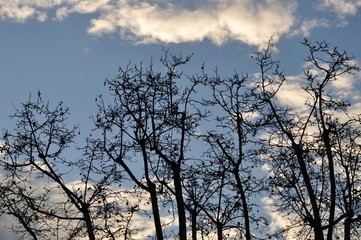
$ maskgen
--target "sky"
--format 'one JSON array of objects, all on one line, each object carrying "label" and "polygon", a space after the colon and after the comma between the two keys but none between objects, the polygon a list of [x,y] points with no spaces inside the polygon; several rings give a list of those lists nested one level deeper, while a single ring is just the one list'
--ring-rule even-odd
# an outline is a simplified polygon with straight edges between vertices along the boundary
[{"label": "sky", "polygon": [[[186,0],[153,0],[149,1],[127,0],[0,0],[0,129],[12,129],[16,125],[9,117],[22,102],[27,101],[31,93],[34,97],[40,90],[44,98],[54,105],[60,101],[71,108],[70,123],[79,124],[81,131],[85,134],[93,127],[89,116],[96,114],[95,97],[99,94],[104,94],[108,91],[103,85],[105,79],[112,79],[117,73],[119,66],[125,67],[129,62],[147,64],[153,59],[154,63],[161,57],[163,47],[176,54],[181,52],[183,56],[194,53],[192,60],[187,69],[187,75],[199,73],[203,62],[210,72],[217,67],[220,75],[225,76],[232,74],[234,70],[252,73],[257,73],[257,66],[251,55],[255,52],[261,50],[272,35],[276,47],[274,57],[281,61],[281,67],[285,75],[295,77],[302,72],[306,50],[300,43],[306,37],[313,41],[326,41],[354,56],[357,62],[361,62],[361,0],[317,0],[313,1],[281,0],[204,0],[200,1]],[[348,89],[361,84],[355,84],[355,80],[345,79],[343,83]],[[284,91],[284,96],[296,96],[297,92],[291,86]],[[358,96],[360,88],[352,88],[352,94]]]},{"label": "sky", "polygon": [[40,90],[44,98],[55,104],[61,100],[69,107],[72,114],[71,120],[83,126],[83,132],[92,127],[88,117],[96,112],[94,100],[96,95],[106,92],[103,83],[106,78],[113,78],[116,74],[119,66],[125,66],[130,62],[147,64],[152,60],[158,60],[162,53],[162,48],[167,48],[171,53],[194,54],[189,70],[189,74],[198,73],[203,62],[210,71],[217,67],[222,75],[227,75],[235,70],[251,73],[257,71],[255,62],[251,59],[250,55],[264,46],[272,35],[277,49],[275,57],[279,59],[286,74],[295,75],[300,74],[306,50],[300,43],[305,36],[316,42],[326,40],[331,44],[345,50],[361,60],[361,49],[359,45],[361,35],[360,0],[329,0],[307,1],[285,0],[205,0],[201,1],[183,0],[174,1],[158,0],[144,1],[130,0],[0,0],[0,81],[1,85],[0,104],[0,128],[13,128],[14,124],[8,117],[20,103],[28,99],[30,93],[35,94]]}]

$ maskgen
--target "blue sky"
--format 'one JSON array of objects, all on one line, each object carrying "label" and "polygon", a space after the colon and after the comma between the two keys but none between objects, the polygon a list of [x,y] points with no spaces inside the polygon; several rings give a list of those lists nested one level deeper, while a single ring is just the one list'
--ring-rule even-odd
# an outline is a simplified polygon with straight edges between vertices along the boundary
[{"label": "blue sky", "polygon": [[[233,70],[242,71],[252,74],[257,72],[256,63],[250,57],[252,53],[262,48],[273,34],[277,49],[275,55],[281,62],[281,67],[290,79],[295,79],[301,72],[306,50],[300,43],[305,36],[314,41],[325,40],[331,44],[347,51],[356,58],[357,62],[361,62],[361,0],[323,0],[307,1],[285,0],[207,0],[200,1],[186,0],[159,0],[143,1],[133,0],[0,0],[0,128],[13,129],[16,123],[8,118],[20,104],[28,99],[30,92],[35,96],[38,90],[42,91],[44,99],[55,105],[59,101],[70,107],[71,115],[70,122],[78,125],[85,136],[92,125],[89,115],[96,115],[95,96],[106,93],[103,83],[106,78],[113,78],[116,74],[119,66],[125,66],[130,62],[148,64],[152,58],[156,62],[162,54],[162,48],[169,48],[170,53],[195,54],[187,69],[187,74],[199,73],[202,63],[206,63],[206,69],[212,71],[217,66],[221,76],[232,74]],[[346,88],[351,95],[358,96],[361,89],[351,86],[361,86],[358,82],[361,78],[343,79],[342,87]],[[297,90],[291,83],[282,93],[286,100],[290,98],[297,99]]]},{"label": "blue sky", "polygon": [[286,74],[298,74],[302,66],[302,60],[306,53],[299,43],[305,36],[313,40],[325,40],[336,46],[345,49],[357,58],[361,60],[361,50],[359,43],[361,39],[361,20],[359,11],[361,1],[333,0],[306,1],[284,0],[218,0],[191,1],[187,0],[174,1],[156,0],[149,1],[105,0],[0,0],[0,81],[1,85],[0,104],[0,128],[12,128],[14,124],[7,118],[20,103],[28,99],[30,92],[34,94],[39,90],[43,92],[44,97],[54,103],[63,100],[71,109],[73,122],[80,123],[84,131],[90,128],[89,116],[95,112],[94,97],[104,91],[103,80],[114,77],[119,66],[125,66],[129,61],[149,63],[150,59],[158,60],[163,47],[169,48],[170,52],[186,54],[195,53],[189,69],[189,74],[198,72],[203,61],[210,71],[217,65],[221,74],[227,75],[235,69],[252,73],[256,71],[256,65],[249,56],[262,47],[273,34],[278,51],[277,55]]}]

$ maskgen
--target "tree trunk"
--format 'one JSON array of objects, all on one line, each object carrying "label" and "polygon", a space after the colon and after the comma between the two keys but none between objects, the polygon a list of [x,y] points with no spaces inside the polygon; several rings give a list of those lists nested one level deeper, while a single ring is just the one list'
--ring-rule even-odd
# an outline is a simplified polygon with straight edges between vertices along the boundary
[{"label": "tree trunk", "polygon": [[237,187],[241,196],[242,206],[243,215],[245,227],[245,234],[246,240],[251,240],[251,232],[250,227],[249,212],[246,194],[244,189],[242,183],[239,173],[240,167],[243,160],[243,133],[244,135],[242,125],[243,119],[239,116],[242,116],[238,108],[237,111],[237,124],[238,146],[238,150],[239,152],[238,157],[238,161],[237,161],[233,170],[233,173],[236,179]]},{"label": "tree trunk", "polygon": [[156,232],[157,240],[163,240],[163,234],[160,216],[159,211],[158,202],[157,198],[156,187],[154,183],[149,181],[148,180],[148,184],[151,201],[152,206],[152,210],[154,221],[155,228]]},{"label": "tree trunk", "polygon": [[178,212],[179,230],[179,240],[186,240],[187,238],[187,233],[186,218],[184,202],[182,189],[181,176],[180,171],[180,167],[178,164],[174,164],[173,169],[173,173],[175,189],[175,194],[177,205]]},{"label": "tree trunk", "polygon": [[351,236],[351,222],[349,218],[346,218],[344,224],[344,240],[349,240],[351,239],[350,234]]},{"label": "tree trunk", "polygon": [[319,240],[323,240],[324,238],[323,234],[321,218],[319,213],[319,209],[317,203],[317,199],[315,195],[307,169],[306,164],[304,160],[302,150],[298,144],[294,143],[293,139],[291,139],[293,142],[292,147],[296,154],[301,173],[305,183],[308,195],[309,196],[312,209],[313,217],[312,222],[310,222],[311,225],[314,229],[315,239]]},{"label": "tree trunk", "polygon": [[157,240],[163,240],[163,235],[162,226],[161,222],[157,196],[157,191],[155,183],[151,180],[149,176],[148,159],[148,155],[146,149],[146,142],[144,139],[140,139],[142,140],[139,140],[139,145],[141,146],[143,159],[144,168],[145,178],[147,182],[148,189],[147,190],[150,194],[151,201],[152,207],[152,212],[154,219],[154,223],[156,232]]},{"label": "tree trunk", "polygon": [[197,240],[197,213],[195,209],[191,211],[191,216],[192,232],[192,240]]},{"label": "tree trunk", "polygon": [[250,227],[249,214],[248,205],[246,197],[241,181],[238,171],[238,168],[235,168],[234,172],[237,184],[237,187],[239,191],[241,196],[243,216],[244,220],[245,228],[245,234],[246,240],[251,240],[251,232]]},{"label": "tree trunk", "polygon": [[327,233],[327,240],[332,240],[333,236],[334,220],[335,215],[336,195],[336,187],[335,180],[334,165],[333,156],[331,147],[329,134],[329,130],[327,129],[323,126],[324,128],[324,133],[322,134],[324,141],[326,149],[326,152],[328,160],[329,175],[330,187],[330,208],[328,224],[329,226]]},{"label": "tree trunk", "polygon": [[89,240],[96,240],[94,232],[94,228],[91,219],[88,207],[84,205],[86,204],[84,202],[82,207],[83,215],[85,223],[86,223],[87,233]]},{"label": "tree trunk", "polygon": [[223,238],[222,229],[223,231],[222,224],[218,222],[217,225],[217,240],[222,240]]}]

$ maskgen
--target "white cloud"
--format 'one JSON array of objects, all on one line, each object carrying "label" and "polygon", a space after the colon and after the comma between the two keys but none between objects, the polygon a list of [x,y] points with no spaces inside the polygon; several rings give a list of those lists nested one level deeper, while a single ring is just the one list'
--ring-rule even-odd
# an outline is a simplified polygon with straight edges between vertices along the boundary
[{"label": "white cloud", "polygon": [[[301,35],[308,37],[312,29],[318,27],[329,27],[333,20],[319,19],[312,19],[296,22],[297,18],[295,14],[297,4],[297,0],[205,0],[201,2],[186,0],[181,1],[169,0],[153,0],[147,1],[131,0],[12,0],[0,0],[0,19],[23,23],[31,19],[35,19],[40,22],[44,22],[49,19],[62,21],[71,14],[93,14],[87,31],[90,35],[99,36],[106,34],[118,34],[121,38],[133,41],[137,43],[174,43],[200,41],[207,39],[218,45],[234,40],[261,48],[266,44],[268,39],[273,36],[276,43],[281,36],[286,34],[290,36]],[[335,12],[342,25],[347,24],[346,17],[357,13],[361,5],[361,0],[319,0],[317,6],[318,10]],[[47,16],[51,11],[56,13],[51,17]]]},{"label": "white cloud", "polygon": [[24,22],[35,14],[35,12],[36,12],[34,8],[27,6],[15,6],[10,5],[6,6],[1,6],[0,9],[0,14],[2,19],[7,18],[13,19],[14,20],[18,22]]},{"label": "white cloud", "polygon": [[329,27],[330,25],[329,21],[325,19],[321,18],[323,19],[316,19],[306,20],[300,24],[300,26],[294,31],[290,34],[290,36],[301,35],[304,37],[309,37],[311,34],[311,30],[315,28],[318,28],[323,27],[321,28]]},{"label": "white cloud", "polygon": [[84,14],[88,13],[92,13],[96,11],[103,6],[106,6],[111,0],[96,0],[92,1],[84,0],[10,0],[0,0],[0,15],[2,20],[12,20],[16,22],[24,22],[30,19],[35,18],[41,22],[45,21],[48,17],[47,16],[47,11],[51,10],[56,8],[56,18],[62,19],[72,13],[74,12]]},{"label": "white cloud", "polygon": [[[286,79],[278,91],[276,95],[280,104],[293,108],[299,112],[308,108],[304,105],[309,96],[309,94],[302,88],[309,83],[305,80],[305,76],[302,74],[297,74],[299,75],[286,76],[285,75]],[[349,101],[353,104],[356,104],[361,101],[361,97],[359,96],[358,89],[360,89],[360,82],[357,80],[361,78],[361,72],[356,72],[353,74],[343,74],[336,77],[338,78],[330,82],[325,90],[336,99],[341,99]],[[313,76],[317,76],[320,81],[325,77],[325,73],[315,67],[311,63],[307,62],[303,66],[303,68],[309,71]],[[360,65],[358,61],[352,60],[349,64],[353,65],[358,66]],[[259,79],[259,75],[258,73],[254,75],[254,79]],[[329,67],[325,64],[320,66],[327,68]]]},{"label": "white cloud", "polygon": [[210,40],[216,44],[222,44],[230,40],[240,41],[250,45],[261,47],[266,43],[270,36],[274,35],[275,42],[281,36],[289,32],[294,23],[294,12],[296,8],[295,0],[259,0],[255,1],[245,0],[230,0],[224,1],[206,0],[201,3],[195,3],[191,1],[165,1],[155,0],[151,1],[127,0],[45,0],[0,0],[0,13],[2,20],[12,20],[18,22],[23,22],[34,18],[41,22],[48,19],[49,10],[53,10],[55,14],[54,19],[62,21],[70,14],[95,14],[88,29],[89,34],[99,36],[104,34],[117,33],[123,38],[130,39],[139,43],[150,43],[157,42],[174,43],[194,41]]},{"label": "white cloud", "polygon": [[102,34],[111,33],[115,31],[116,30],[116,26],[110,21],[105,19],[92,19],[91,22],[91,26],[88,30],[88,34],[89,33],[93,35],[98,35]]},{"label": "white cloud", "polygon": [[39,12],[37,19],[39,22],[45,22],[47,19],[47,14],[44,12]]},{"label": "white cloud", "polygon": [[352,15],[356,15],[356,14],[361,6],[361,0],[321,0],[319,5],[318,6],[319,10],[323,10],[335,12],[337,16],[341,21],[340,26],[347,24],[347,22],[346,17]]},{"label": "white cloud", "polygon": [[101,20],[105,20],[116,25],[120,32],[122,37],[135,39],[139,42],[145,43],[156,42],[176,43],[190,41],[200,41],[205,39],[209,39],[216,44],[222,44],[229,40],[237,40],[246,43],[250,45],[261,46],[266,43],[270,36],[274,35],[276,40],[283,34],[287,33],[290,29],[294,21],[293,13],[295,9],[295,5],[292,0],[287,3],[283,1],[258,1],[238,0],[236,1],[228,1],[222,4],[217,1],[208,1],[194,9],[190,9],[179,4],[166,4],[165,6],[153,3],[131,3],[124,1],[120,1],[115,8],[104,11],[88,30],[89,33],[96,35],[101,35],[109,32],[109,25],[105,25],[105,28],[100,28],[101,24],[95,24]]},{"label": "white cloud", "polygon": [[73,11],[79,13],[85,14],[89,13],[93,13],[105,7],[109,4],[110,0],[106,0],[86,1],[82,0],[84,1],[77,1],[77,2],[73,7]]},{"label": "white cloud", "polygon": [[5,0],[0,0],[0,15],[1,20],[10,20],[22,23],[32,18],[36,18],[38,21],[42,22],[47,19],[47,15],[45,11],[61,3],[63,1],[52,0],[54,1],[44,0],[11,0],[13,1]]},{"label": "white cloud", "polygon": [[64,7],[61,7],[56,10],[56,15],[55,19],[58,19],[56,20],[61,21],[67,17],[68,17],[69,13],[70,15],[70,10],[68,8]]},{"label": "white cloud", "polygon": [[[271,232],[274,232],[280,229],[287,229],[291,219],[295,217],[297,218],[296,214],[290,214],[286,217],[276,210],[275,206],[275,202],[278,200],[274,197],[263,197],[261,200],[265,207],[265,211],[269,214],[270,218],[271,218],[270,227]],[[294,237],[297,235],[297,231],[300,230],[299,228],[295,227],[296,228],[292,228],[288,231],[283,234],[283,237],[288,240],[293,240],[298,239],[300,238]]]},{"label": "white cloud", "polygon": [[[148,224],[143,224],[151,220],[144,213],[144,211],[151,212],[151,205],[146,203],[149,196],[146,192],[136,192],[132,189],[118,188],[114,187],[108,190],[103,189],[103,196],[93,199],[91,209],[93,224],[100,227],[104,227],[104,221],[107,221],[107,227],[112,231],[115,236],[120,238],[123,233],[119,230],[126,225],[126,221],[130,220],[128,228],[129,232],[134,231],[132,234],[133,239],[144,239],[148,236],[154,235],[154,227],[152,223]],[[43,206],[45,210],[50,211],[51,208],[60,215],[64,214],[64,209],[67,209],[67,214],[77,218],[82,214],[71,204],[63,204],[68,201],[65,195],[56,184],[40,178],[41,179],[29,179],[22,187],[27,190],[30,185],[32,188],[32,196],[39,195],[36,193],[43,193],[44,189],[48,189],[47,200]],[[34,225],[44,230],[44,234],[47,236],[46,229],[50,229],[54,232],[57,227],[59,231],[57,237],[60,239],[68,239],[72,231],[76,228],[79,223],[78,221],[73,221],[57,219],[41,219]],[[8,229],[11,226],[20,226],[18,221],[12,214],[4,214],[0,216],[0,239],[18,239],[17,234]],[[105,219],[98,216],[96,209],[106,203],[116,202],[123,211],[119,212],[121,214],[115,214],[110,218]],[[86,186],[81,180],[76,180],[65,185],[75,193],[81,194],[85,196],[84,192],[87,188],[88,193],[87,197],[93,197],[90,188],[95,187],[88,182]],[[108,234],[98,228],[95,232],[98,239],[107,239],[103,237]],[[140,208],[132,214],[128,211],[131,206],[137,206]],[[171,223],[169,215],[161,219],[165,223]],[[81,236],[81,232],[75,239],[89,239]],[[0,175],[1,179],[6,179],[1,170]],[[46,224],[39,226],[44,223],[41,221],[46,221]],[[97,201],[102,201],[99,205]],[[60,209],[58,212],[54,209]]]},{"label": "white cloud", "polygon": [[322,0],[320,7],[331,10],[337,13],[337,14],[341,16],[350,15],[355,15],[357,12],[359,7],[361,7],[361,1],[359,0]]},{"label": "white cloud", "polygon": [[300,75],[295,75],[297,76],[288,76],[286,77],[287,81],[284,82],[282,86],[277,93],[277,96],[281,104],[293,107],[295,109],[298,111],[307,109],[306,108],[305,103],[309,95],[302,89],[301,84],[302,80]]}]

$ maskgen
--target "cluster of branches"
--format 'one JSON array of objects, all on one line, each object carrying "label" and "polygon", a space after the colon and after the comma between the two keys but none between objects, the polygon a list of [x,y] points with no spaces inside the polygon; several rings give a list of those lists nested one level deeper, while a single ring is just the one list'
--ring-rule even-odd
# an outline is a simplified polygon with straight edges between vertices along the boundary
[{"label": "cluster of branches", "polygon": [[[83,153],[79,159],[73,159],[66,150],[74,144],[78,129],[67,127],[68,109],[61,103],[53,109],[43,101],[40,92],[34,102],[31,98],[12,117],[18,121],[15,131],[4,131],[4,142],[1,147],[3,156],[1,160],[2,174],[0,201],[1,213],[12,216],[16,220],[8,227],[22,239],[48,239],[56,237],[66,239],[139,239],[143,232],[142,238],[171,239],[266,239],[286,237],[288,233],[300,239],[332,239],[343,234],[345,239],[359,239],[361,218],[360,199],[361,192],[359,155],[361,149],[360,132],[361,115],[347,113],[351,105],[334,92],[333,84],[347,74],[352,74],[360,70],[348,54],[323,42],[312,43],[306,39],[303,43],[309,52],[300,82],[306,97],[301,110],[279,100],[279,93],[288,81],[280,70],[279,63],[271,57],[272,40],[265,50],[254,55],[261,72],[254,77],[236,73],[230,77],[221,77],[217,72],[209,77],[202,66],[200,74],[188,76],[181,72],[182,67],[190,62],[191,56],[172,55],[166,51],[160,60],[164,71],[156,72],[152,63],[145,68],[142,64],[120,68],[116,78],[104,81],[111,95],[96,97],[98,112],[93,118],[95,127],[84,147],[77,149]],[[263,200],[268,197],[272,204],[272,209],[286,221],[278,231],[271,231],[270,218]],[[152,218],[154,234],[146,233],[144,224],[139,226],[137,219]]]}]

